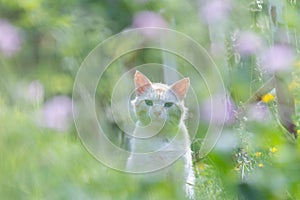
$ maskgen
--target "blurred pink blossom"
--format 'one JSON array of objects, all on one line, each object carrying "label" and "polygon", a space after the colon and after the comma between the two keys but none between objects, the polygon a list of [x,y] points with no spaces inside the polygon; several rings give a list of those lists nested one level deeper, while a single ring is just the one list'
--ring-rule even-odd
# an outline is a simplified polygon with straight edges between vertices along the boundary
[{"label": "blurred pink blossom", "polygon": [[248,106],[247,109],[247,115],[246,115],[248,120],[253,121],[265,121],[269,120],[271,116],[270,113],[270,112],[266,104],[262,102],[258,102],[257,104],[253,104]]},{"label": "blurred pink blossom", "polygon": [[20,39],[20,35],[16,27],[9,23],[8,21],[0,19],[0,50],[3,54],[4,56],[9,57],[13,56],[14,53],[20,49],[20,43],[21,43]]},{"label": "blurred pink blossom", "polygon": [[152,39],[156,37],[159,33],[158,30],[148,29],[146,28],[149,27],[167,28],[168,26],[168,25],[164,18],[161,15],[154,12],[148,11],[142,11],[137,13],[136,13],[133,19],[132,26],[134,28],[144,28],[146,29],[142,30],[142,34],[146,37]]},{"label": "blurred pink blossom", "polygon": [[247,31],[245,32],[241,32],[238,37],[237,40],[237,45],[236,49],[240,54],[245,56],[249,55],[254,54],[260,49],[262,45],[262,41],[258,35],[252,32]]},{"label": "blurred pink blossom", "polygon": [[26,97],[29,101],[34,102],[42,102],[44,98],[44,86],[37,80],[33,80],[35,81],[32,81],[29,85],[27,89]]},{"label": "blurred pink blossom", "polygon": [[223,21],[228,15],[230,11],[231,7],[230,1],[228,0],[207,0],[204,4],[201,9],[201,16],[206,23],[217,23]]},{"label": "blurred pink blossom", "polygon": [[289,47],[284,45],[275,45],[270,48],[264,51],[263,52],[261,56],[262,67],[266,69],[269,73],[270,72],[286,71],[290,70],[295,60],[295,54],[293,50]]},{"label": "blurred pink blossom", "polygon": [[233,101],[229,98],[225,98],[219,95],[216,95],[205,101],[204,101],[200,107],[200,114],[206,122],[214,123],[219,124],[224,123],[229,124],[233,122],[234,122],[235,117],[234,108],[235,110],[235,105]]},{"label": "blurred pink blossom", "polygon": [[72,101],[69,97],[65,96],[56,96],[46,102],[43,108],[42,113],[42,118],[41,125],[44,127],[50,128],[59,131],[65,131],[69,128],[72,117]]}]

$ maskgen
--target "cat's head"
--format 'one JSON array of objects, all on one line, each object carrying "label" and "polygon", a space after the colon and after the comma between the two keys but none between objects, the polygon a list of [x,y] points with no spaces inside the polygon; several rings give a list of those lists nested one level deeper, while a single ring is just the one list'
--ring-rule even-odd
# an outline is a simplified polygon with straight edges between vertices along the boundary
[{"label": "cat's head", "polygon": [[163,122],[168,122],[176,124],[180,123],[180,121],[184,119],[186,109],[183,101],[187,93],[190,83],[189,78],[185,78],[178,81],[170,86],[164,84],[158,83],[152,83],[145,75],[138,71],[136,71],[134,78],[135,85],[136,97],[132,102],[134,109],[136,115],[140,123],[147,125],[152,121]]}]

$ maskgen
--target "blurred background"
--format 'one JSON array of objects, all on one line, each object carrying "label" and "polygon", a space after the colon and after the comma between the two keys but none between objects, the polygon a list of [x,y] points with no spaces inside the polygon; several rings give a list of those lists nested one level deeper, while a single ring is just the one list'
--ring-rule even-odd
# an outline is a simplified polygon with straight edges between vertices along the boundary
[{"label": "blurred background", "polygon": [[[200,105],[195,105],[190,101],[187,106],[192,110],[200,110],[201,120],[192,147],[196,178],[196,199],[300,199],[300,147],[297,137],[300,132],[300,3],[296,0],[153,0],[67,0],[57,1],[35,0],[0,0],[0,197],[6,199],[174,199],[172,187],[164,184],[149,188],[145,185],[138,185],[129,175],[109,168],[101,164],[89,154],[80,142],[72,118],[72,89],[78,69],[91,50],[110,36],[131,28],[153,27],[170,28],[188,35],[204,47],[217,65],[223,79],[227,94],[227,99],[219,99],[217,93],[212,99],[221,105],[215,112],[226,113],[226,122],[221,137],[212,152],[204,158],[199,154],[205,133],[211,121],[219,123],[218,113],[211,115],[206,87],[202,79],[198,79],[189,64],[179,57],[175,58],[168,54],[152,50],[136,51],[123,57],[120,62],[113,63],[110,69],[106,71],[97,89],[97,107],[105,109],[110,101],[114,85],[121,75],[136,66],[144,63],[155,62],[172,66],[184,76],[190,76]],[[115,144],[124,145],[124,138],[120,139],[117,125],[108,115],[104,121],[111,132],[110,138]],[[162,70],[155,70],[151,78],[156,81],[174,81]],[[155,33],[146,31],[144,37],[155,41]]]}]

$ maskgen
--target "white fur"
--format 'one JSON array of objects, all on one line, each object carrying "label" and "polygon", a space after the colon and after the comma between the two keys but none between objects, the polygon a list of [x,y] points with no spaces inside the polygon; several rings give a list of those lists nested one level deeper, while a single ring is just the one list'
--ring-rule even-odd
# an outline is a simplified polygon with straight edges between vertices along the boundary
[{"label": "white fur", "polygon": [[[195,178],[192,163],[192,159],[190,145],[190,141],[187,129],[184,123],[184,119],[186,111],[182,101],[179,101],[173,93],[169,91],[169,87],[162,84],[156,84],[154,83],[150,89],[142,95],[136,97],[136,98],[132,103],[137,113],[139,109],[144,109],[147,111],[147,115],[151,116],[151,123],[143,126],[139,120],[137,123],[133,135],[137,137],[130,140],[131,154],[127,161],[127,170],[133,172],[142,172],[153,171],[153,169],[163,169],[149,175],[145,175],[145,178],[162,179],[169,175],[173,176],[173,179],[178,181],[174,185],[178,185],[185,190],[186,196],[192,200],[194,197],[194,190]],[[162,106],[166,102],[173,102],[180,108],[181,112],[179,123],[176,125],[170,125],[168,121],[170,117],[167,110]],[[153,106],[147,107],[144,102],[145,99],[150,99],[154,101]],[[161,115],[154,116],[153,113],[157,109],[161,109]],[[157,88],[165,88],[158,91]],[[167,165],[173,162],[171,161],[175,161],[172,165]],[[176,161],[173,158],[180,158]]]}]

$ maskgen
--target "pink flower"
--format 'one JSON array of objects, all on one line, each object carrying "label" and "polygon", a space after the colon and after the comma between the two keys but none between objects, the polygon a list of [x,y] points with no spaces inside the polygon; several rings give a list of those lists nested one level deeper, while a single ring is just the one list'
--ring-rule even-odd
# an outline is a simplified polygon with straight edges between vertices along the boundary
[{"label": "pink flower", "polygon": [[69,128],[72,116],[72,102],[70,98],[66,96],[56,96],[46,102],[42,111],[42,117],[41,126],[59,131],[65,131]]},{"label": "pink flower", "polygon": [[148,38],[154,38],[159,34],[158,30],[155,30],[147,29],[147,27],[167,28],[168,27],[167,23],[164,18],[160,15],[154,12],[148,11],[143,11],[136,13],[133,19],[132,26],[134,28],[145,28],[142,32],[143,35]]},{"label": "pink flower", "polygon": [[264,51],[261,56],[261,63],[263,68],[264,68],[269,72],[287,71],[290,70],[295,60],[295,54],[293,50],[289,47],[284,45],[276,45]]},{"label": "pink flower", "polygon": [[252,32],[245,31],[247,32],[241,32],[238,37],[237,40],[237,45],[236,49],[241,55],[245,55],[245,56],[249,55],[254,54],[260,49],[262,45],[262,41],[259,36]]},{"label": "pink flower", "polygon": [[249,105],[249,107],[247,107],[247,115],[246,115],[248,120],[253,121],[266,121],[270,119],[270,113],[266,104],[262,102],[259,102],[256,104]]},{"label": "pink flower", "polygon": [[201,117],[207,122],[218,124],[227,123],[231,123],[233,122],[235,118],[234,111],[235,106],[233,101],[229,98],[225,98],[219,95],[216,95],[204,102],[200,107],[201,108],[200,113]]},{"label": "pink flower", "polygon": [[20,49],[20,42],[21,44],[20,37],[19,32],[18,32],[17,28],[10,24],[8,21],[4,20],[0,20],[0,50],[4,56],[9,57],[13,56],[14,53]]},{"label": "pink flower", "polygon": [[231,8],[230,1],[228,0],[209,0],[205,2],[201,9],[201,15],[203,19],[206,23],[217,23],[222,21],[227,18]]}]

